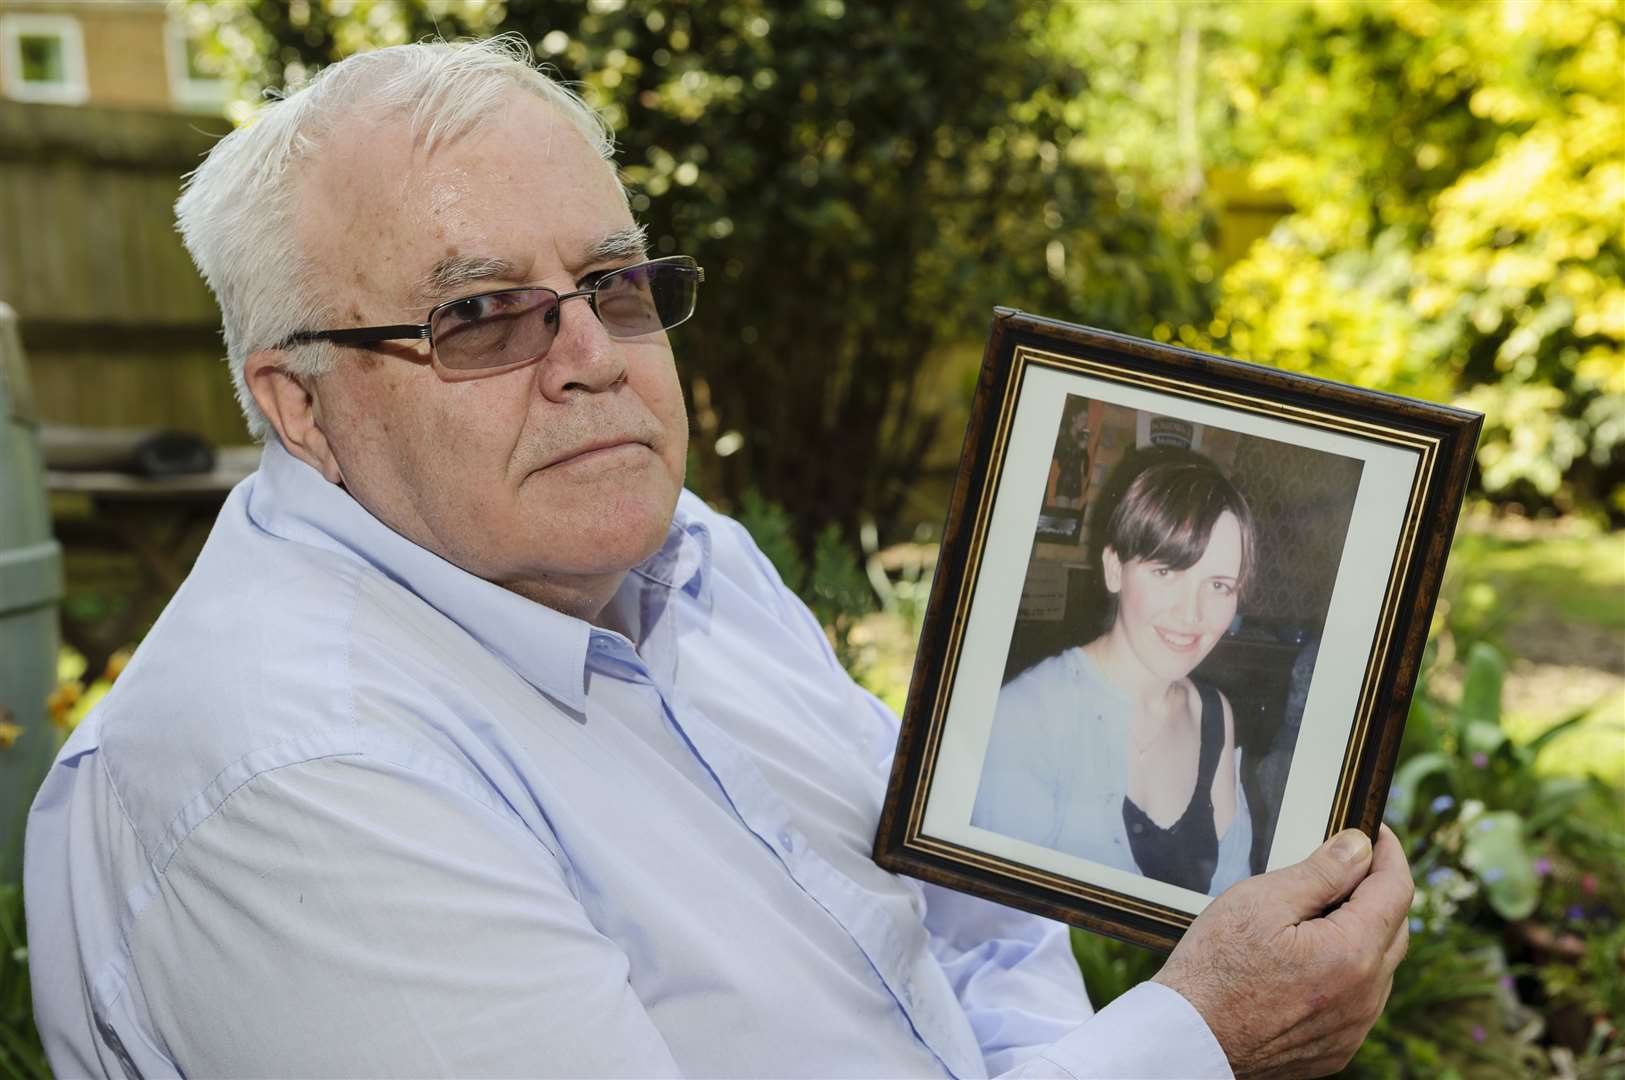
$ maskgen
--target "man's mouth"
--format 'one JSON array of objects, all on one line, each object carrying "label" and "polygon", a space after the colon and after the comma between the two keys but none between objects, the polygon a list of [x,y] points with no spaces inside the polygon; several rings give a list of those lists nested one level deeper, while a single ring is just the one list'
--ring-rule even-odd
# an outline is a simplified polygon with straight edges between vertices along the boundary
[{"label": "man's mouth", "polygon": [[609,459],[632,452],[649,449],[648,444],[636,438],[611,438],[596,441],[563,453],[545,465],[544,468],[580,465]]},{"label": "man's mouth", "polygon": [[1195,650],[1202,640],[1202,635],[1198,633],[1183,633],[1158,627],[1154,627],[1155,632],[1161,641],[1170,649],[1177,652],[1190,652]]}]

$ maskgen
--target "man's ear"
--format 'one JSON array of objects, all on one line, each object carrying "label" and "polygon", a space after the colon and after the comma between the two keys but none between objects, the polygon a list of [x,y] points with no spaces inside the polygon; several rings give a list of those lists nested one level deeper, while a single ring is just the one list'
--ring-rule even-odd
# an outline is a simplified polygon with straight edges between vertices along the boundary
[{"label": "man's ear", "polygon": [[288,451],[314,468],[334,484],[342,484],[342,471],[321,428],[317,398],[309,380],[286,369],[287,353],[276,349],[261,349],[251,353],[244,363],[244,378],[249,391]]},{"label": "man's ear", "polygon": [[1114,549],[1107,545],[1103,550],[1102,558],[1104,583],[1110,593],[1115,594],[1120,591],[1122,582],[1122,563]]}]

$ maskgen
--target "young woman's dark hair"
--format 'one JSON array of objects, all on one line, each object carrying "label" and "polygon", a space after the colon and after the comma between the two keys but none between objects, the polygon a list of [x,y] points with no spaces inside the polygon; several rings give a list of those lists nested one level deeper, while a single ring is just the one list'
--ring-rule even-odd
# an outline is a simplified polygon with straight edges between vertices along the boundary
[{"label": "young woman's dark hair", "polygon": [[[1206,551],[1214,525],[1224,512],[1233,513],[1241,530],[1242,556],[1236,593],[1243,596],[1255,572],[1256,531],[1253,517],[1245,498],[1208,457],[1193,451],[1170,447],[1149,447],[1132,452],[1110,473],[1093,516],[1094,536],[1093,556],[1097,563],[1106,547],[1111,547],[1121,561],[1151,561],[1179,571],[1194,565]],[[1106,626],[1110,626],[1112,605],[1108,603]]]}]

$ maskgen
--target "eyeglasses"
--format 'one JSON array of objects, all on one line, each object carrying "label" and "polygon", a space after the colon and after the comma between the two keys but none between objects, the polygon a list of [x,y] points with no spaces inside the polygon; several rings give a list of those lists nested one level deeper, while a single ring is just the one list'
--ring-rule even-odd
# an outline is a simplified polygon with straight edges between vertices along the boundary
[{"label": "eyeglasses", "polygon": [[545,286],[502,289],[449,301],[430,309],[426,323],[298,332],[286,338],[283,346],[319,341],[358,346],[398,340],[429,340],[432,361],[443,377],[455,380],[494,374],[544,357],[557,337],[562,302],[585,297],[608,334],[615,339],[635,338],[676,327],[692,317],[704,271],[688,256],[671,256],[605,272],[583,288],[562,294]]}]

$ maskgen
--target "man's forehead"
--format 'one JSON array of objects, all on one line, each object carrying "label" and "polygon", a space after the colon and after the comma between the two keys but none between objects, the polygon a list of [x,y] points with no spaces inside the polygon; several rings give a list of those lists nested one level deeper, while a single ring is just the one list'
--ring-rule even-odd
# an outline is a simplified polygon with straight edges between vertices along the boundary
[{"label": "man's forehead", "polygon": [[567,269],[596,260],[636,257],[645,251],[642,231],[633,224],[613,169],[549,102],[518,94],[488,124],[426,152],[404,129],[381,122],[360,124],[334,139],[310,176],[305,195],[318,205],[306,204],[305,231],[309,251],[334,267],[348,266],[346,281],[406,302],[445,298],[474,282],[525,280],[542,272],[537,256],[555,256]]}]

